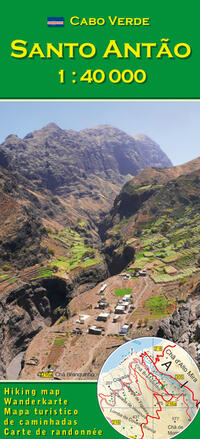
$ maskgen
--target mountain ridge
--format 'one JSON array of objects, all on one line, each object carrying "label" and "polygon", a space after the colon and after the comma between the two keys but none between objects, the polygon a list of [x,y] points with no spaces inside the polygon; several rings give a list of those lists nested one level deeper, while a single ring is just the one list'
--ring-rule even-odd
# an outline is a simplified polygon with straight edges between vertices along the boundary
[{"label": "mountain ridge", "polygon": [[[108,209],[112,201],[125,181],[147,165],[147,154],[141,154],[137,144],[132,137],[120,130],[109,125],[86,129],[78,132],[71,130],[63,130],[53,122],[38,130],[29,133],[22,139],[15,135],[9,135],[0,146],[0,165],[27,179],[27,186],[33,183],[35,187],[41,191],[48,189],[55,195],[66,199],[72,196],[73,202],[82,213],[86,215],[88,211],[94,216],[98,207],[101,212]],[[155,142],[151,141],[157,152],[156,158],[154,150],[151,162],[160,166],[170,165],[170,161]],[[84,212],[81,200],[85,200],[86,208]],[[89,206],[89,197],[93,200],[94,206]],[[104,199],[98,193],[101,193]]]}]

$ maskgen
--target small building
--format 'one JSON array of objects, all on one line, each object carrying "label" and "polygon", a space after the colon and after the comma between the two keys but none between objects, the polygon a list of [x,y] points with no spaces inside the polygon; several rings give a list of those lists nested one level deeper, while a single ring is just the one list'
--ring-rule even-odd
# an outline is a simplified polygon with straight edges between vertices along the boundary
[{"label": "small building", "polygon": [[125,274],[123,277],[124,280],[130,280],[131,279],[131,275],[129,274]]},{"label": "small building", "polygon": [[129,301],[131,298],[131,294],[128,294],[123,296],[123,301]]},{"label": "small building", "polygon": [[129,303],[129,301],[123,301],[123,305],[121,305],[125,307],[125,310],[128,309]]},{"label": "small building", "polygon": [[99,326],[93,325],[89,327],[88,328],[88,333],[91,334],[97,335],[101,335],[104,329],[104,328]]},{"label": "small building", "polygon": [[100,292],[103,292],[107,286],[107,284],[105,283],[103,283],[100,289]]},{"label": "small building", "polygon": [[102,302],[106,302],[107,301],[105,296],[103,296],[98,302],[98,303]]},{"label": "small building", "polygon": [[76,328],[72,330],[71,334],[83,335],[82,334],[83,332],[81,328]]},{"label": "small building", "polygon": [[80,313],[79,318],[76,322],[82,324],[84,324],[85,320],[89,317],[89,315],[81,314]]},{"label": "small building", "polygon": [[124,314],[125,310],[125,309],[124,305],[117,305],[117,307],[115,309],[114,313],[117,314]]},{"label": "small building", "polygon": [[145,269],[141,270],[138,272],[139,277],[140,276],[146,276],[147,274]]},{"label": "small building", "polygon": [[126,323],[122,326],[129,329],[132,328],[132,323]]},{"label": "small building", "polygon": [[100,313],[97,318],[98,321],[102,321],[106,322],[109,316],[109,313]]},{"label": "small building", "polygon": [[118,314],[116,315],[114,315],[113,318],[113,323],[115,323],[119,322],[120,318],[120,315]]},{"label": "small building", "polygon": [[99,306],[98,304],[99,309],[106,309],[104,308],[108,307],[109,303],[104,301],[99,302]]},{"label": "small building", "polygon": [[120,332],[121,335],[127,334],[129,330],[132,326],[132,324],[124,324],[121,329]]}]

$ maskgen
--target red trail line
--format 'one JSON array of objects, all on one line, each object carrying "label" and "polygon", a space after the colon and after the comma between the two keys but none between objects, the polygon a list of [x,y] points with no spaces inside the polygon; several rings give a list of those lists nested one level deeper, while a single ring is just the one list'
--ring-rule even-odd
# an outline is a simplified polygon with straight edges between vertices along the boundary
[{"label": "red trail line", "polygon": [[[103,400],[105,400],[106,404],[112,407],[116,406],[116,397],[115,393],[121,391],[125,386],[129,390],[126,384],[132,384],[133,382],[131,378],[133,370],[136,385],[137,385],[140,394],[137,395],[141,397],[142,393],[137,376],[137,373],[145,383],[146,387],[151,391],[156,399],[159,406],[159,409],[156,410],[156,416],[149,415],[151,414],[146,415],[146,421],[140,425],[142,433],[141,439],[145,438],[144,437],[144,433],[143,426],[148,425],[148,418],[160,420],[159,412],[161,412],[162,408],[160,404],[157,396],[160,396],[164,402],[169,402],[174,398],[177,400],[182,396],[185,404],[187,408],[186,413],[191,421],[191,418],[188,412],[189,406],[185,400],[183,392],[177,397],[171,394],[163,387],[163,389],[167,395],[171,396],[171,398],[167,400],[160,394],[157,392],[153,392],[151,388],[148,385],[146,380],[138,371],[133,368],[133,362],[129,364],[129,377],[130,383],[124,383],[121,380],[121,388],[114,391],[109,395],[99,394],[101,400],[100,405],[103,412],[104,410],[102,406]],[[150,372],[149,368],[145,361],[144,357],[146,356],[154,366],[157,371],[161,374],[168,377],[172,378],[174,380],[181,386],[181,383],[177,379],[170,375],[160,371],[155,364],[160,361],[160,358],[164,358],[166,348],[173,348],[177,345],[167,345],[163,350],[162,354],[156,356],[155,363],[152,359],[147,352],[142,353],[140,356],[142,360],[140,364],[144,366],[150,375],[152,375],[157,381],[157,382],[163,386],[163,384],[157,377],[157,376]],[[106,399],[112,395],[114,395],[114,403],[112,404],[108,403]],[[191,392],[193,401],[197,403],[199,402],[194,398],[194,394],[192,390],[187,386],[183,386]],[[110,422],[111,422],[111,418],[107,418]]]},{"label": "red trail line", "polygon": [[[149,359],[153,364],[157,371],[161,374],[165,376],[167,376],[171,378],[177,382],[180,386],[182,385],[177,379],[169,374],[164,374],[166,373],[162,372],[157,368],[156,363],[157,361],[161,361],[160,360],[156,360],[156,362],[154,363],[150,356],[146,353],[148,352],[144,352],[144,354],[139,355],[141,356],[143,365],[147,368],[149,374],[153,375],[157,380],[160,384],[161,383],[156,376],[152,373],[150,371],[144,360],[144,356],[147,356]],[[189,388],[189,387],[185,386],[184,387],[191,392],[193,401],[197,404],[198,402],[199,401],[195,399],[193,391]],[[165,350],[168,347],[173,347],[171,346],[166,346]],[[161,356],[160,354],[159,358]]]}]

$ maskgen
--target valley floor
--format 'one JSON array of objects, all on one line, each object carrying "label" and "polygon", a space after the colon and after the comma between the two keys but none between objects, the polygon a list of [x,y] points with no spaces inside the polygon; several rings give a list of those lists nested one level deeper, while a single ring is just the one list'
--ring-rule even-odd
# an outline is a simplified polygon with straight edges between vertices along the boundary
[{"label": "valley floor", "polygon": [[[158,302],[161,297],[167,297],[167,294],[163,295],[163,286],[154,283],[148,274],[144,277],[125,279],[123,273],[109,278],[105,281],[107,285],[103,294],[99,294],[102,283],[94,288],[79,295],[73,299],[68,306],[71,318],[67,319],[62,317],[52,326],[44,329],[34,337],[27,350],[24,359],[24,367],[18,379],[44,379],[46,374],[50,373],[50,378],[69,380],[96,380],[103,365],[108,356],[119,346],[131,338],[131,333],[138,333],[138,336],[145,336],[155,335],[157,329],[160,316],[160,312],[164,315],[170,315],[174,309],[171,304],[160,310],[157,305],[149,309],[148,304],[152,297],[157,297]],[[130,289],[132,296],[127,309],[124,314],[119,315],[119,319],[115,324],[112,319],[116,317],[115,310],[119,300],[123,298],[116,295],[117,290],[125,292]],[[88,333],[88,328],[93,325],[100,326],[104,329],[102,335],[97,335]],[[121,335],[120,330],[125,323],[132,325],[127,335]],[[108,307],[104,310],[98,308],[98,301],[103,299],[108,303]],[[101,312],[108,313],[108,318],[106,322],[96,320]],[[86,316],[84,322],[80,323],[79,320],[82,315]],[[80,328],[82,333],[76,333],[76,328]],[[36,365],[33,359],[38,360]]]}]

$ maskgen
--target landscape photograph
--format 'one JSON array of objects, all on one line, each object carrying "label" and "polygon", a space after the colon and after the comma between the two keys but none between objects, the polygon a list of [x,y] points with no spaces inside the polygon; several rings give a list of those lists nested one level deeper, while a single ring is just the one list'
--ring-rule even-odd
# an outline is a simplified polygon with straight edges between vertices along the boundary
[{"label": "landscape photograph", "polygon": [[199,367],[200,363],[200,168],[199,137],[200,101],[49,101],[21,102],[0,102],[1,120],[0,147],[0,380],[41,380],[96,381],[106,360],[112,352],[128,341],[142,337],[159,337],[173,341],[188,352]]}]

